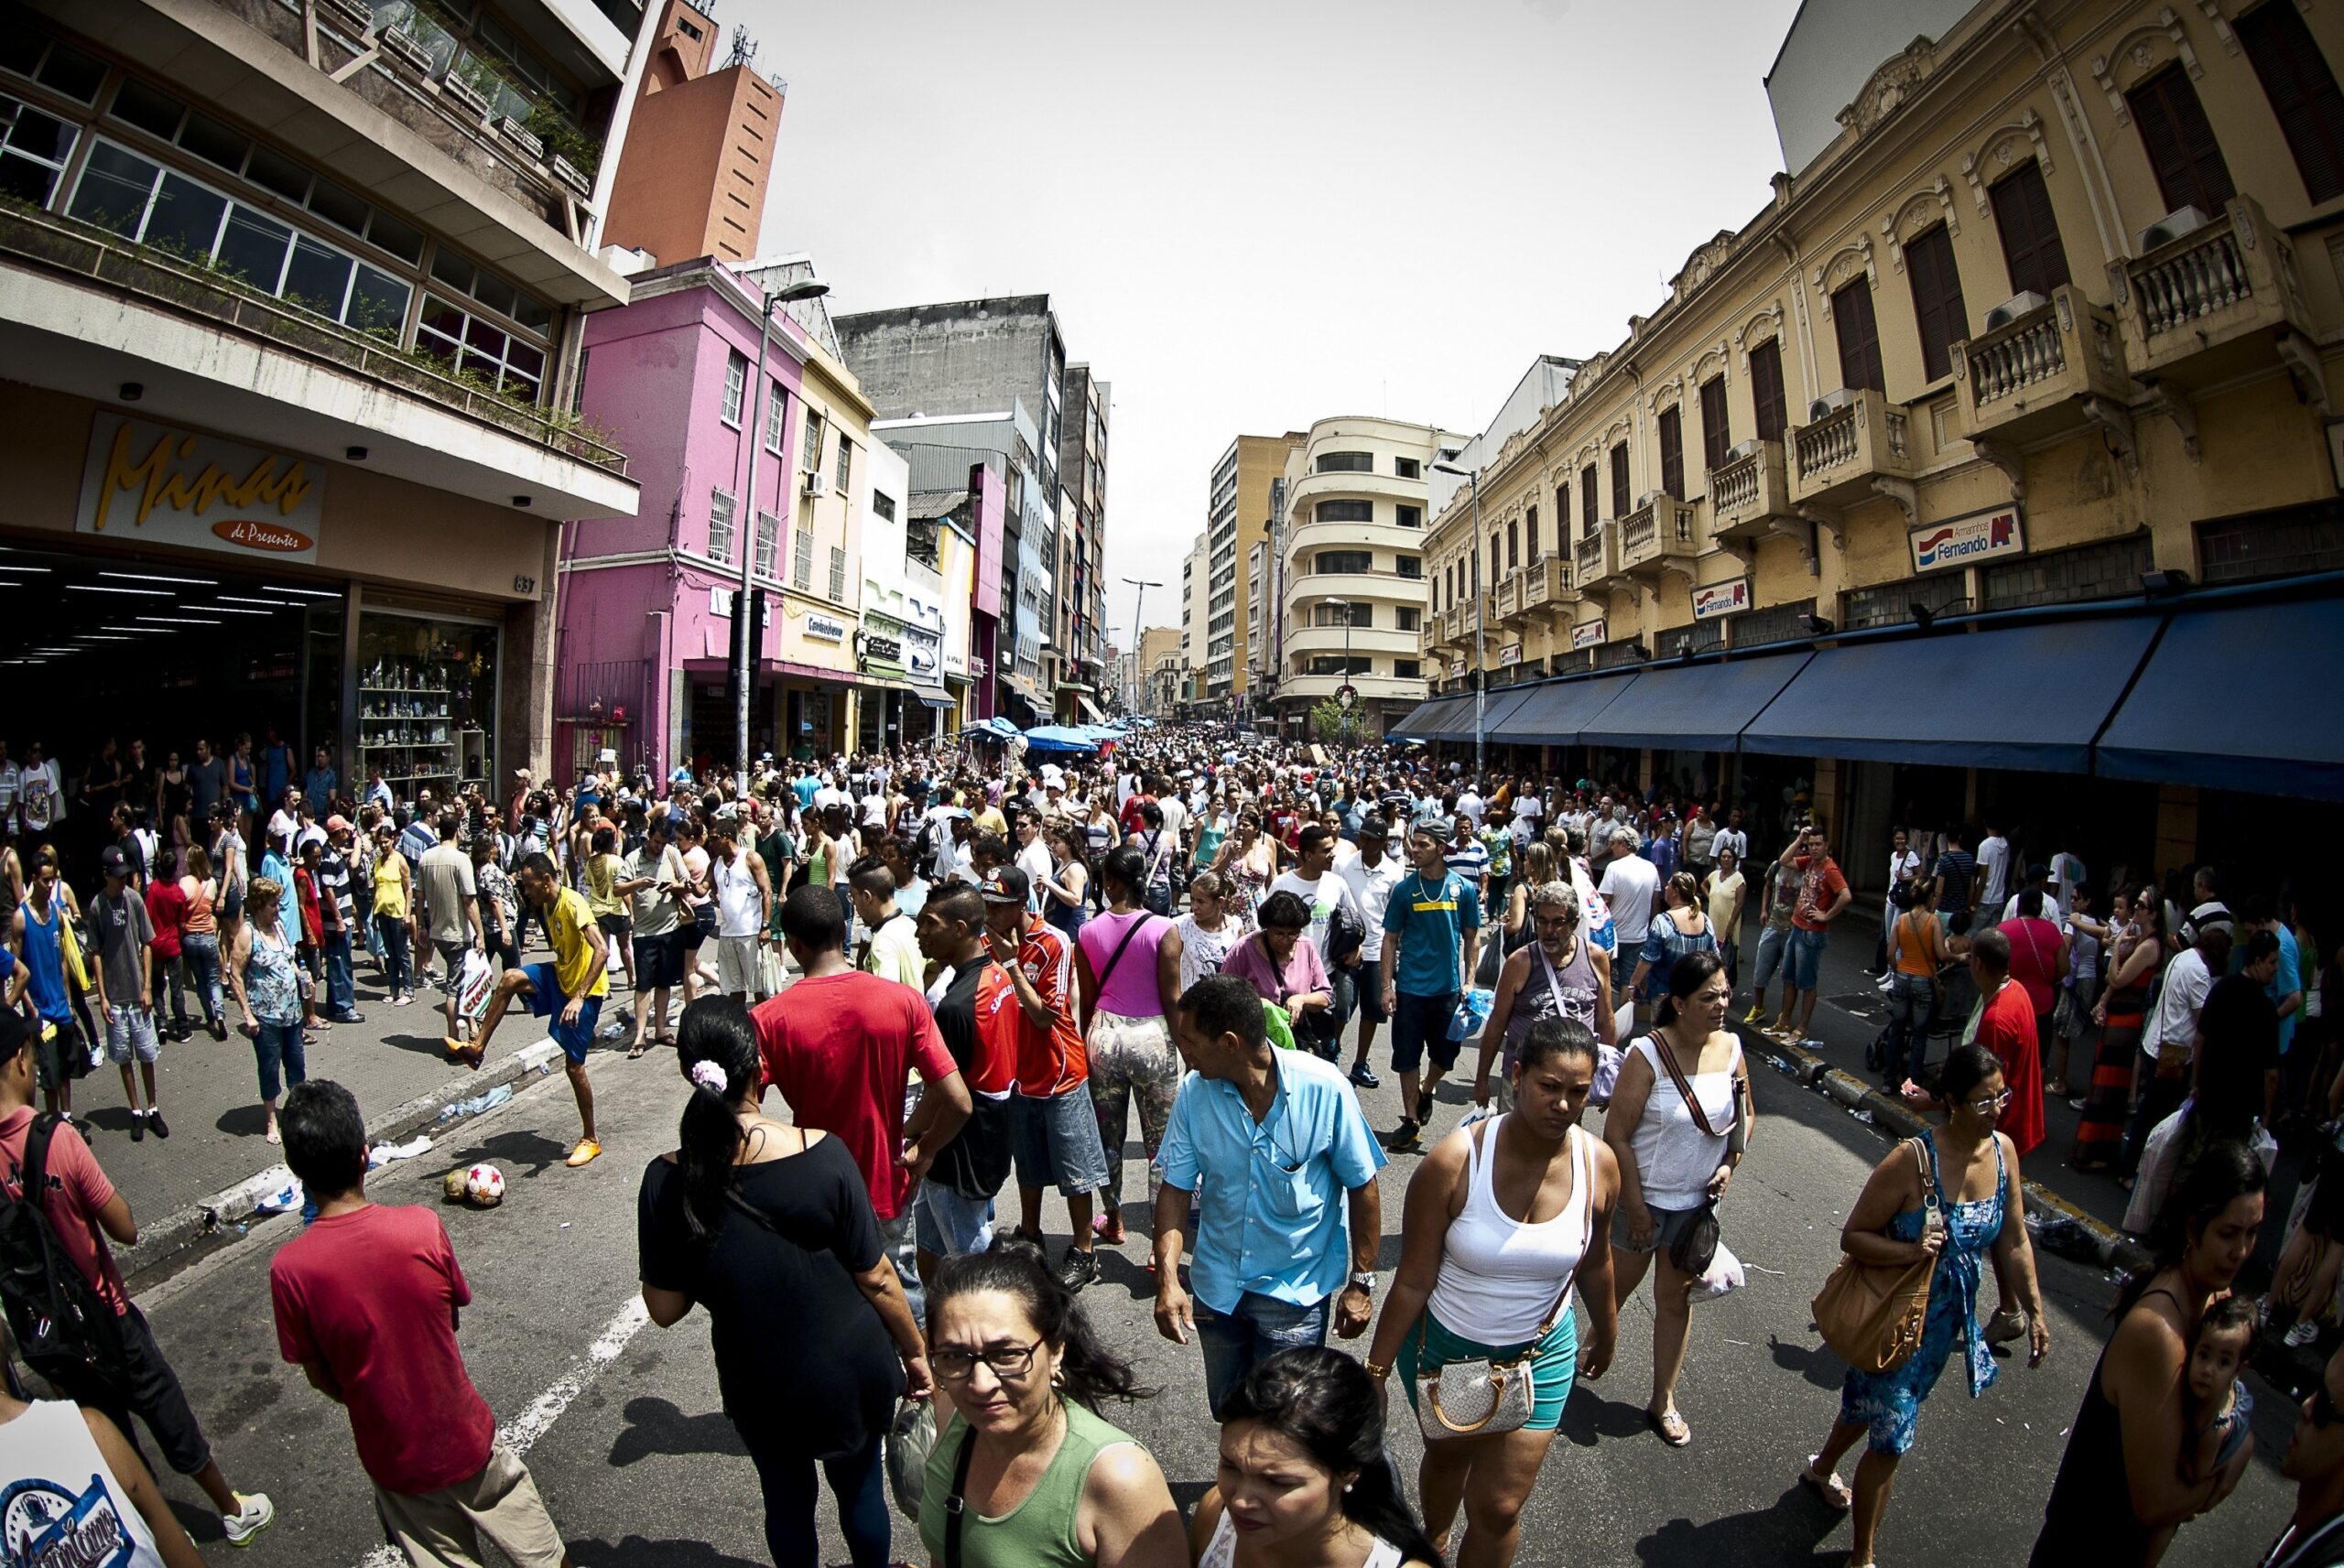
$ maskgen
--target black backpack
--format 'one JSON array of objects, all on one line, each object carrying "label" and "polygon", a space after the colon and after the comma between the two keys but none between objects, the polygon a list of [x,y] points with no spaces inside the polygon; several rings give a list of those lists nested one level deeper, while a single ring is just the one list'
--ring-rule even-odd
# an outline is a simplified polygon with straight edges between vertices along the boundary
[{"label": "black backpack", "polygon": [[21,1197],[0,1196],[0,1306],[24,1360],[61,1393],[81,1400],[121,1387],[124,1356],[117,1315],[64,1251],[41,1200],[47,1184],[46,1155],[60,1117],[45,1112],[36,1117],[27,1131],[21,1168]]}]

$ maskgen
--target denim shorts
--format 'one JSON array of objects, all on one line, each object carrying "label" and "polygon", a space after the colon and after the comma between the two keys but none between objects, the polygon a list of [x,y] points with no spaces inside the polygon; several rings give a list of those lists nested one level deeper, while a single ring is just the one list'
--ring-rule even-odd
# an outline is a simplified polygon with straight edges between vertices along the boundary
[{"label": "denim shorts", "polygon": [[158,1038],[154,1013],[150,1009],[117,1004],[106,1024],[108,1059],[115,1065],[127,1066],[135,1055],[141,1063],[153,1064],[158,1057]]},{"label": "denim shorts", "polygon": [[1793,990],[1812,991],[1818,986],[1822,955],[1829,940],[1829,931],[1813,931],[1794,927],[1790,935],[1788,956],[1789,985]]},{"label": "denim shorts", "polygon": [[1444,1073],[1455,1065],[1461,1049],[1461,1043],[1449,1038],[1449,1028],[1459,1006],[1460,993],[1450,992],[1437,996],[1419,996],[1403,992],[1395,994],[1396,1004],[1392,1020],[1392,1067],[1402,1074],[1417,1072],[1427,1054]]},{"label": "denim shorts", "polygon": [[1638,1249],[1629,1238],[1628,1222],[1623,1210],[1615,1207],[1611,1232],[1612,1245],[1615,1249],[1627,1253],[1653,1254],[1669,1249],[1702,1210],[1698,1207],[1681,1210],[1672,1210],[1647,1205],[1648,1209],[1655,1223],[1650,1245]]},{"label": "denim shorts", "polygon": [[1062,1195],[1069,1198],[1104,1189],[1108,1178],[1094,1108],[1086,1086],[1079,1086],[1053,1098],[1012,1095],[1012,1145],[1016,1180],[1021,1188],[1039,1188],[1055,1183]]},{"label": "denim shorts", "polygon": [[917,1249],[937,1257],[952,1257],[983,1252],[991,1243],[993,1215],[993,1198],[971,1198],[935,1180],[924,1180],[916,1190],[913,1202]]}]

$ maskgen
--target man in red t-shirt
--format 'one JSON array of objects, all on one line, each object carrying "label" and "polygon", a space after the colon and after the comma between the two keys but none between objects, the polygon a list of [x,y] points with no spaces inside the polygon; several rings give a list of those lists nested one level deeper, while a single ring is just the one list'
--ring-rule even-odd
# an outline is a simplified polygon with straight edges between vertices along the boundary
[{"label": "man in red t-shirt", "polygon": [[1785,1009],[1772,1033],[1793,1041],[1807,1037],[1820,981],[1820,967],[1831,924],[1849,904],[1852,895],[1847,881],[1829,853],[1826,837],[1819,825],[1809,825],[1796,837],[1778,860],[1801,872],[1804,879],[1796,898],[1785,964]]},{"label": "man in red t-shirt", "polygon": [[[231,1544],[244,1545],[275,1518],[266,1494],[236,1494],[222,1476],[176,1376],[138,1308],[130,1302],[118,1267],[100,1233],[125,1246],[135,1245],[138,1229],[129,1206],[103,1172],[75,1126],[60,1120],[50,1129],[42,1162],[43,1210],[66,1258],[114,1314],[122,1357],[109,1384],[85,1387],[62,1375],[49,1378],[60,1394],[109,1416],[136,1448],[131,1415],[141,1417],[173,1470],[194,1480],[219,1510]],[[27,1142],[35,1119],[35,1027],[14,1010],[0,1009],[0,1186],[10,1199],[23,1199]]]},{"label": "man in red t-shirt", "polygon": [[290,1090],[278,1114],[287,1162],[319,1209],[313,1224],[277,1251],[269,1268],[272,1301],[282,1357],[303,1369],[313,1387],[347,1408],[359,1458],[374,1487],[377,1509],[394,1541],[415,1564],[448,1563],[450,1544],[476,1563],[483,1533],[520,1568],[567,1568],[570,1559],[526,1468],[495,1436],[495,1419],[470,1379],[455,1338],[457,1314],[472,1298],[443,1225],[428,1207],[373,1206],[363,1192],[368,1156],[364,1120],[353,1096],[331,1080],[312,1079]]},{"label": "man in red t-shirt", "polygon": [[1000,1015],[1015,1014],[1018,1029],[1016,1092],[1013,1097],[1013,1151],[1021,1204],[1021,1231],[1041,1244],[1043,1186],[1054,1181],[1068,1204],[1073,1241],[1058,1274],[1069,1290],[1078,1292],[1101,1275],[1093,1249],[1093,1195],[1106,1185],[1105,1159],[1088,1089],[1087,1049],[1074,1017],[1076,989],[1070,946],[1060,934],[1026,912],[1030,881],[1023,871],[1012,865],[991,871],[981,890],[986,906],[988,946],[1013,988],[1016,1008],[1000,1007]]},{"label": "man in red t-shirt", "polygon": [[1979,933],[1971,939],[1970,967],[1981,1002],[1973,1043],[1992,1051],[2002,1064],[2004,1086],[2013,1095],[2000,1119],[1999,1130],[2009,1135],[2022,1159],[2041,1143],[2046,1136],[2036,1013],[2026,989],[2011,976],[2011,941],[2006,932],[1997,926]]},{"label": "man in red t-shirt", "polygon": [[172,1019],[169,1031],[172,1037],[184,1043],[193,1033],[187,1011],[180,933],[188,914],[189,898],[175,878],[159,873],[151,877],[143,895],[154,935],[151,943],[156,968],[167,979]]},{"label": "man in red t-shirt", "polygon": [[[971,1094],[921,993],[895,980],[855,970],[845,957],[843,913],[829,889],[808,885],[789,892],[780,913],[780,931],[804,978],[752,1011],[766,1084],[781,1091],[798,1127],[820,1129],[839,1138],[862,1169],[889,1254],[917,1318],[923,1311],[914,1244],[912,1189],[971,1114]],[[906,1114],[914,1074],[922,1083],[916,1108]]]}]

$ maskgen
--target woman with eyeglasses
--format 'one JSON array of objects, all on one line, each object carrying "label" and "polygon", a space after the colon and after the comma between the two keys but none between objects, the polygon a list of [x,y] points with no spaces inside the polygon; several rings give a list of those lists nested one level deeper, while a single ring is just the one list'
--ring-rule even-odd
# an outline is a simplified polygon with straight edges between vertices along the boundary
[{"label": "woman with eyeglasses", "polygon": [[2117,1325],[2087,1386],[2029,1562],[2032,1568],[2071,1568],[2079,1561],[2113,1568],[2157,1562],[2176,1527],[2216,1508],[2238,1484],[2254,1454],[2249,1443],[2228,1464],[2199,1480],[2186,1479],[2182,1461],[2196,1441],[2186,1418],[2191,1345],[2208,1308],[2230,1290],[2253,1252],[2264,1210],[2266,1176],[2261,1159],[2242,1142],[2224,1141],[2209,1148],[2158,1217],[2153,1261],[2125,1281],[2116,1303]]},{"label": "woman with eyeglasses", "polygon": [[[1902,1365],[1878,1375],[1850,1368],[1844,1378],[1839,1415],[1820,1452],[1811,1457],[1798,1478],[1835,1509],[1854,1511],[1850,1568],[1867,1568],[1875,1562],[1875,1537],[1900,1462],[1914,1444],[1918,1411],[1958,1349],[1972,1399],[1983,1393],[1999,1374],[1976,1303],[1983,1264],[1990,1253],[1998,1275],[2015,1283],[2028,1315],[2031,1368],[2040,1366],[2049,1347],[2024,1217],[2018,1152],[1997,1126],[2011,1099],[1996,1056],[1980,1045],[1956,1047],[1935,1075],[1935,1093],[1947,1116],[1943,1128],[1899,1143],[1875,1168],[1842,1229],[1841,1248],[1859,1263],[1902,1267],[1927,1255],[1936,1259],[1920,1345]],[[1839,1460],[1861,1437],[1869,1439],[1851,1491],[1835,1472]]]},{"label": "woman with eyeglasses", "polygon": [[763,1487],[767,1547],[776,1568],[812,1568],[820,1562],[815,1516],[818,1464],[835,1499],[853,1568],[883,1568],[893,1560],[883,1454],[899,1396],[925,1398],[934,1390],[920,1333],[888,1259],[861,1169],[838,1138],[767,1119],[760,1109],[764,1081],[754,1025],[737,1000],[711,995],[686,1007],[677,1040],[678,1062],[691,1088],[681,1119],[678,1148],[646,1165],[638,1197],[638,1251],[643,1299],[655,1325],[670,1327],[700,1303],[709,1311],[722,1404],[746,1445]]},{"label": "woman with eyeglasses", "polygon": [[1533,942],[1509,956],[1501,970],[1490,1017],[1483,1030],[1474,1083],[1474,1105],[1486,1108],[1492,1100],[1492,1064],[1503,1044],[1503,1060],[1494,1087],[1499,1110],[1511,1109],[1513,1067],[1532,1026],[1548,1018],[1570,1019],[1587,1027],[1601,1045],[1613,1045],[1616,1022],[1610,998],[1609,966],[1596,962],[1580,930],[1580,903],[1571,882],[1551,880],[1539,883],[1526,896]]},{"label": "woman with eyeglasses", "polygon": [[1129,1366],[1107,1350],[1069,1293],[1031,1243],[1003,1237],[987,1252],[957,1256],[942,1264],[928,1293],[928,1325],[939,1392],[939,1435],[927,1463],[919,1510],[920,1536],[930,1563],[944,1568],[1188,1568],[1188,1555],[1179,1516],[1158,1465],[1141,1445],[1098,1413],[1104,1400],[1147,1398]]}]

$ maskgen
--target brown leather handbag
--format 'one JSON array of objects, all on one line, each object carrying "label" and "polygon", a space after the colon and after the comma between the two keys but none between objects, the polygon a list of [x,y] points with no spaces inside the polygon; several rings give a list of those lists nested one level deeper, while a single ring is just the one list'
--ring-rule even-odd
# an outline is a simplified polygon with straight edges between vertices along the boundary
[{"label": "brown leather handbag", "polygon": [[[1810,1306],[1814,1320],[1828,1346],[1857,1370],[1876,1375],[1894,1370],[1915,1355],[1923,1336],[1937,1254],[1931,1254],[1905,1265],[1868,1265],[1844,1253]],[[1919,1165],[1926,1214],[1942,1218],[1940,1196],[1920,1139],[1906,1141]]]}]

